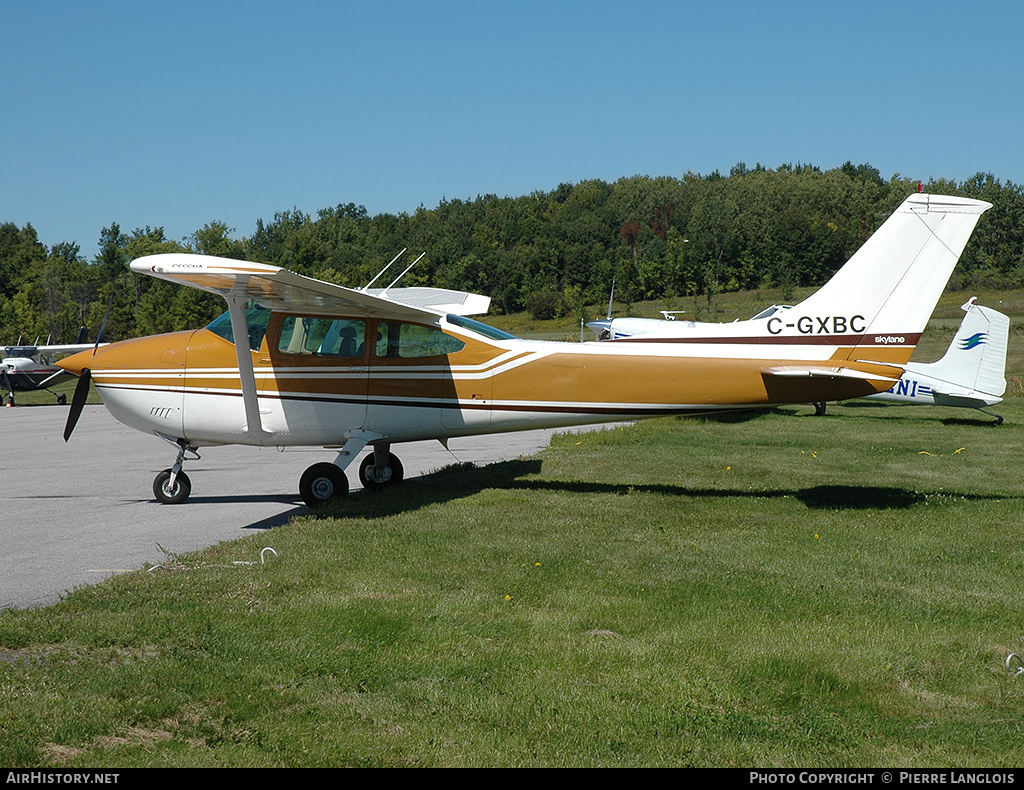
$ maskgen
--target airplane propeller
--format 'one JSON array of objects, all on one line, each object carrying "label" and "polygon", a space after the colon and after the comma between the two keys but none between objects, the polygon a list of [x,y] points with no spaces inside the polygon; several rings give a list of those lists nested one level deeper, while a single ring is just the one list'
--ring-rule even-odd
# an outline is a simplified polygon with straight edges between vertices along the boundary
[{"label": "airplane propeller", "polygon": [[[80,375],[73,395],[63,436],[65,441],[68,441],[76,426],[81,414],[89,393],[91,378],[91,372],[88,368],[84,368]],[[113,292],[111,292],[101,325],[92,352],[94,356],[98,350],[112,304]]]},{"label": "airplane propeller", "polygon": [[77,423],[82,411],[89,393],[91,377],[91,371],[86,367],[81,373],[74,392],[63,436],[65,441],[68,441]]}]

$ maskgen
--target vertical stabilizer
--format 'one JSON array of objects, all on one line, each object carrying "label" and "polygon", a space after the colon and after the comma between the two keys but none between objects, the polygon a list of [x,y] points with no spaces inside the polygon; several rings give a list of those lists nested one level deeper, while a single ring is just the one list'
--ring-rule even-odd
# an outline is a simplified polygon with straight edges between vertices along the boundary
[{"label": "vertical stabilizer", "polygon": [[862,344],[876,346],[881,336],[888,345],[914,348],[981,214],[991,207],[990,203],[966,198],[918,193],[910,196],[847,262],[827,284],[793,309],[793,315],[840,316],[846,325],[862,336]]},{"label": "vertical stabilizer", "polygon": [[893,403],[948,406],[977,409],[984,412],[986,407],[999,403],[1005,390],[1005,362],[1010,319],[997,311],[976,305],[973,298],[961,307],[967,313],[943,357],[935,363],[906,363],[903,375],[888,391],[869,396],[871,399]]},{"label": "vertical stabilizer", "polygon": [[1009,325],[1008,317],[992,309],[976,305],[973,298],[961,308],[967,313],[944,356],[938,362],[927,364],[908,363],[907,372],[926,375],[940,382],[947,382],[953,391],[978,393],[996,398],[1002,396],[1005,390],[1005,361],[1007,349]]}]

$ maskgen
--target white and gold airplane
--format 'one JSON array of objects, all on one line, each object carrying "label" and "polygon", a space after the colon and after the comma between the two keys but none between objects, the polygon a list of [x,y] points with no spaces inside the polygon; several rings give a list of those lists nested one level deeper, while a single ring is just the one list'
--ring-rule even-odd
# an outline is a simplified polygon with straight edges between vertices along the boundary
[{"label": "white and gold airplane", "polygon": [[192,486],[182,467],[187,453],[212,445],[317,446],[338,450],[334,462],[313,464],[300,478],[299,493],[311,508],[347,495],[346,468],[367,445],[373,449],[359,465],[359,479],[367,489],[400,482],[403,470],[390,446],[403,442],[634,419],[853,398],[889,390],[900,376],[962,251],[988,202],[916,193],[907,199],[823,288],[775,321],[724,323],[716,336],[690,342],[676,337],[638,344],[522,340],[466,317],[481,309],[473,295],[426,290],[418,298],[340,287],[269,265],[185,254],[154,255],[133,261],[132,270],[222,295],[229,311],[203,329],[123,341],[57,363],[80,377],[64,436],[70,437],[92,379],[109,412],[123,423],[178,445],[175,463],[156,477],[153,488],[160,503],[184,502]]}]

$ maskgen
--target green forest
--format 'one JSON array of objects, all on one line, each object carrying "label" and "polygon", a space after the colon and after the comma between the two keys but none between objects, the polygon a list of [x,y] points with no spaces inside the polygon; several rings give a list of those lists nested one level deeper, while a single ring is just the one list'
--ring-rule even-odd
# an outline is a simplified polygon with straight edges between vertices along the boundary
[{"label": "green forest", "polygon": [[[39,338],[69,343],[83,324],[94,336],[107,313],[104,341],[202,326],[225,309],[218,297],[132,273],[128,263],[141,256],[166,252],[193,252],[268,263],[350,287],[364,286],[402,249],[425,257],[403,278],[401,285],[429,285],[484,293],[492,297],[492,313],[529,311],[537,319],[573,313],[587,319],[588,306],[605,304],[614,279],[616,300],[626,303],[767,287],[790,290],[824,283],[920,183],[896,174],[886,181],[873,166],[847,164],[828,171],[809,165],[784,165],[773,169],[736,164],[729,173],[675,177],[632,176],[610,183],[588,180],[518,197],[479,196],[475,199],[443,199],[437,208],[370,216],[362,205],[348,203],[321,209],[314,217],[296,209],[281,211],[268,221],[260,218],[247,236],[214,219],[180,242],[166,237],[163,227],[123,230],[115,221],[100,231],[97,257],[86,261],[75,241],[43,246],[32,224],[0,223],[0,344]],[[983,199],[994,205],[982,218],[950,282],[950,289],[974,287],[1016,288],[1024,284],[1024,188],[985,172],[962,182],[935,180],[922,184],[924,191]]]}]

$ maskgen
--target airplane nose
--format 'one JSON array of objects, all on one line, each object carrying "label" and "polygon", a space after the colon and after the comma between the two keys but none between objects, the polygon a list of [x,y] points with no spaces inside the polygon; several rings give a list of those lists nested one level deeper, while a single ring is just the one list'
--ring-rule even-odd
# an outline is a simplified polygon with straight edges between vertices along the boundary
[{"label": "airplane nose", "polygon": [[[94,384],[105,406],[116,419],[138,429],[148,432],[153,429],[152,416],[155,404],[158,411],[164,413],[164,401],[169,399],[174,405],[165,407],[177,415],[180,430],[182,388],[186,349],[193,332],[188,331],[120,341],[100,348],[80,352],[56,363],[61,369],[79,377],[65,431],[65,440],[70,436],[87,397],[90,383]],[[160,426],[163,431],[173,433],[172,427],[162,420]]]},{"label": "airplane nose", "polygon": [[[92,367],[91,363],[94,355],[94,350],[89,350],[79,352],[71,356],[56,362],[56,366],[68,372],[77,376],[81,375],[83,370]],[[103,349],[96,351],[97,355]]]},{"label": "airplane nose", "polygon": [[120,341],[95,349],[88,349],[56,362],[57,367],[79,376],[86,368],[94,374],[109,370],[116,378],[118,371],[133,372],[137,376],[139,370],[179,369],[183,366],[185,350],[193,331],[185,331]]}]

